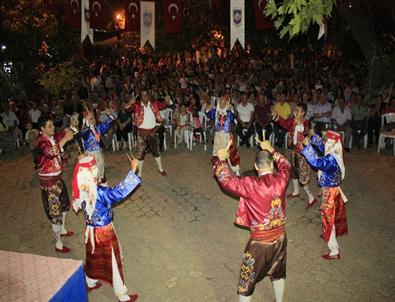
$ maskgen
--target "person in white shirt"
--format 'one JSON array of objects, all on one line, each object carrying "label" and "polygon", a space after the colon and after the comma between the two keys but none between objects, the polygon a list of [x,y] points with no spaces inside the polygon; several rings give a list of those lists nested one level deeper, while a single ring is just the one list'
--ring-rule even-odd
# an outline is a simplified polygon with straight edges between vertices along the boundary
[{"label": "person in white shirt", "polygon": [[336,121],[337,127],[336,131],[340,132],[344,132],[344,141],[345,151],[349,152],[351,150],[348,148],[351,137],[352,132],[351,125],[351,121],[352,117],[351,114],[351,110],[346,106],[344,97],[343,96],[339,96],[337,100],[338,105],[334,107],[331,118]]},{"label": "person in white shirt", "polygon": [[38,129],[38,119],[41,115],[41,111],[38,108],[36,103],[32,103],[32,107],[29,111],[29,116],[32,123],[34,129]]},{"label": "person in white shirt", "polygon": [[240,103],[236,106],[237,118],[236,134],[240,137],[241,141],[240,142],[240,146],[245,144],[250,147],[249,139],[254,132],[253,128],[254,106],[250,103],[248,101],[246,94],[243,92],[241,96]]},{"label": "person in white shirt", "polygon": [[323,94],[321,89],[317,89],[316,93],[316,97],[318,102],[315,106],[314,109],[314,121],[316,124],[316,128],[317,132],[321,132],[322,130],[326,129],[326,125],[330,124],[330,120],[332,112],[332,107],[330,103],[327,100],[326,96]]}]

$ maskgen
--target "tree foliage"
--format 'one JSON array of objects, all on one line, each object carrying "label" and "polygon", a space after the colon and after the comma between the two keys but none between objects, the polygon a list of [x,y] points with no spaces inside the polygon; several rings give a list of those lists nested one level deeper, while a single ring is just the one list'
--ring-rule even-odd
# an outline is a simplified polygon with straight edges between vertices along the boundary
[{"label": "tree foliage", "polygon": [[76,85],[79,80],[81,75],[81,71],[75,67],[71,61],[67,61],[59,64],[57,66],[49,69],[48,71],[44,72],[38,82],[44,89],[47,92],[51,95],[56,97],[60,97],[64,93],[70,90]]},{"label": "tree foliage", "polygon": [[274,0],[268,0],[265,11],[266,16],[271,17],[274,21],[274,26],[279,32],[280,39],[288,36],[290,39],[300,34],[306,33],[309,27],[313,25],[313,24],[322,25],[326,18],[330,17],[335,1],[336,0],[284,0],[281,2]]}]

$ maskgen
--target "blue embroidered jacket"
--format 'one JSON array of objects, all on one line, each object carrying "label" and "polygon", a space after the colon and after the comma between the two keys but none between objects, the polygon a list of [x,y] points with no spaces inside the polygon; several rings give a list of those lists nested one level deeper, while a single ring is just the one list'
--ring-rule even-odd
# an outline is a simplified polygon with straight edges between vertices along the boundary
[{"label": "blue embroidered jacket", "polygon": [[134,172],[130,171],[123,181],[122,180],[119,184],[112,188],[102,186],[98,185],[97,198],[95,208],[93,212],[92,217],[87,217],[87,214],[85,210],[86,202],[84,201],[81,203],[85,219],[87,225],[95,227],[102,227],[107,225],[111,223],[113,219],[113,212],[112,207],[123,200],[127,196],[136,188],[141,181],[140,179]]},{"label": "blue embroidered jacket", "polygon": [[[235,116],[232,110],[226,110],[226,116],[224,116],[222,122],[220,117],[219,119],[218,117],[218,121],[215,127],[215,131],[222,131],[222,129],[225,133],[229,133],[232,132],[232,126],[234,122]],[[216,113],[216,108],[213,108],[207,112],[206,113],[206,114],[210,119],[215,121]]]},{"label": "blue embroidered jacket", "polygon": [[[81,130],[81,134],[83,145],[84,150],[88,152],[90,152],[97,151],[101,149],[99,141],[96,138],[93,132],[89,126],[85,125],[84,124]],[[97,133],[101,136],[105,134],[109,129],[113,122],[113,118],[112,120],[111,118],[106,121],[95,126],[94,126]]]},{"label": "blue embroidered jacket", "polygon": [[318,156],[316,149],[323,154],[325,149],[323,139],[319,136],[315,134],[311,137],[310,142],[301,152],[309,163],[314,169],[322,171],[319,175],[317,182],[319,187],[334,187],[339,186],[342,180],[342,176],[340,168],[336,160],[332,155],[328,154],[322,157]]}]

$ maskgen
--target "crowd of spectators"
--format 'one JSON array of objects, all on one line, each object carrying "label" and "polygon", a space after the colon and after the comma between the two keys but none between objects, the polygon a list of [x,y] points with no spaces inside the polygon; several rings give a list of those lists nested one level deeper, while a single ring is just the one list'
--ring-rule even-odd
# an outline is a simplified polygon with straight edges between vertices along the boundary
[{"label": "crowd of spectators", "polygon": [[[69,126],[71,116],[76,113],[81,116],[84,110],[94,110],[99,123],[109,118],[108,111],[117,120],[107,137],[103,139],[104,148],[109,149],[114,134],[122,149],[127,147],[128,133],[133,131],[133,116],[126,110],[131,98],[139,99],[139,91],[144,87],[148,89],[152,98],[169,104],[172,114],[165,114],[168,123],[172,123],[177,137],[176,144],[184,142],[184,131],[189,127],[201,131],[202,126],[209,138],[211,133],[203,120],[205,110],[209,104],[215,105],[220,96],[225,95],[229,97],[237,116],[235,132],[240,137],[240,145],[250,146],[250,138],[255,132],[261,137],[264,128],[268,137],[273,132],[276,138],[275,142],[278,147],[284,147],[286,131],[276,124],[271,123],[271,111],[286,119],[292,115],[294,107],[300,102],[307,104],[307,118],[314,123],[317,132],[330,128],[344,132],[346,150],[349,151],[351,136],[356,147],[361,148],[363,137],[368,134],[368,147],[377,146],[381,123],[381,114],[388,112],[395,112],[395,86],[384,93],[369,99],[364,96],[364,68],[361,64],[344,59],[333,50],[330,54],[326,51],[316,52],[304,49],[294,50],[292,56],[283,50],[264,48],[258,54],[238,49],[231,51],[219,44],[207,43],[200,47],[195,46],[189,50],[182,53],[167,54],[156,52],[152,54],[138,50],[120,49],[103,58],[97,58],[84,68],[84,75],[74,89],[58,99],[44,97],[27,101],[13,100],[2,102],[0,112],[0,152],[6,153],[14,151],[17,146],[24,144],[32,145],[38,133],[37,120],[42,114],[52,114],[57,128]],[[392,125],[387,125],[386,131],[392,131]],[[163,132],[161,138],[161,149],[163,150]]]}]

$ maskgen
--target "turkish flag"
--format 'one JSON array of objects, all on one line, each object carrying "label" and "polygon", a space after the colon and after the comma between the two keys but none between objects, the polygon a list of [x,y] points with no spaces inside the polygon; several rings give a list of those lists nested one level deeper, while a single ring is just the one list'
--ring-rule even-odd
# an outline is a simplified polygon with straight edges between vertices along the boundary
[{"label": "turkish flag", "polygon": [[106,25],[105,18],[104,14],[105,8],[104,0],[90,0],[89,3],[90,26],[91,28],[98,29],[105,29]]},{"label": "turkish flag", "polygon": [[256,29],[270,29],[274,27],[273,23],[270,18],[266,17],[264,13],[265,8],[266,6],[267,0],[252,0],[254,5],[255,17],[256,25]]},{"label": "turkish flag", "polygon": [[221,12],[222,10],[222,4],[221,0],[210,0],[212,4],[212,5],[215,9],[217,12]]},{"label": "turkish flag", "polygon": [[59,5],[58,0],[47,0],[45,4],[47,9],[49,9],[47,10],[53,14],[57,14],[57,13],[59,10]]},{"label": "turkish flag", "polygon": [[66,23],[71,26],[73,27],[80,28],[81,26],[81,0],[67,0],[66,7]]},{"label": "turkish flag", "polygon": [[165,32],[168,33],[177,33],[181,31],[182,25],[182,1],[180,0],[163,0],[164,8]]},{"label": "turkish flag", "polygon": [[132,31],[139,31],[140,29],[140,0],[124,0],[125,23],[125,30]]}]

